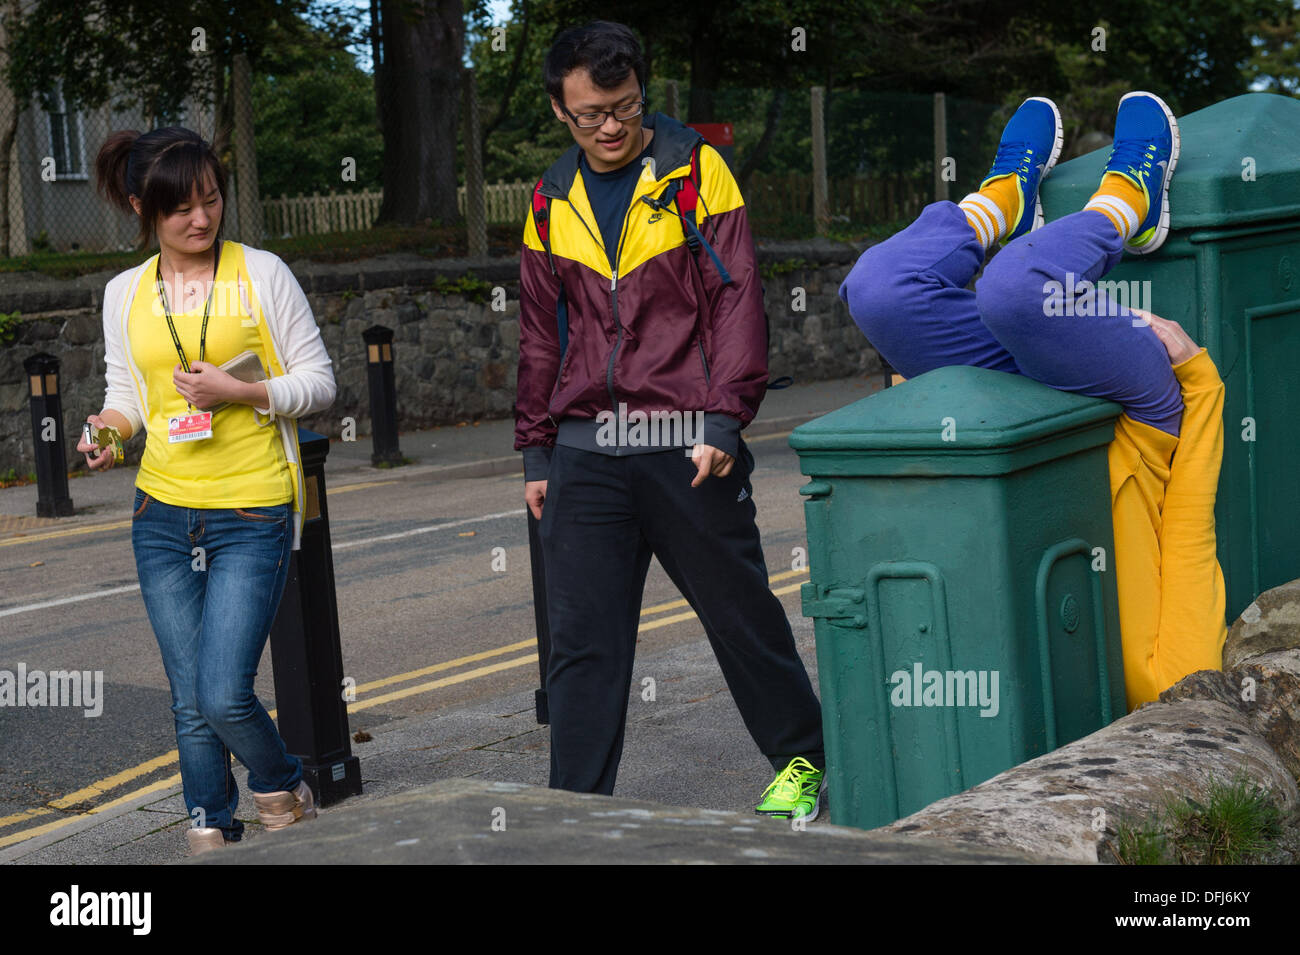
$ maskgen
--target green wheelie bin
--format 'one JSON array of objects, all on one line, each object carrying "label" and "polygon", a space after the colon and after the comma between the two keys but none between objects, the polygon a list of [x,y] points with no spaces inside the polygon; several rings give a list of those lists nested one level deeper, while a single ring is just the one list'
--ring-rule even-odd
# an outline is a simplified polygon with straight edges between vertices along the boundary
[{"label": "green wheelie bin", "polygon": [[827,752],[829,802],[833,822],[865,828],[880,826],[1089,733],[1126,713],[1115,578],[1107,454],[1119,408],[1115,403],[1060,392],[1022,376],[958,365],[929,372],[800,426],[789,437],[803,471],[810,579],[802,588],[803,612],[814,620]]}]

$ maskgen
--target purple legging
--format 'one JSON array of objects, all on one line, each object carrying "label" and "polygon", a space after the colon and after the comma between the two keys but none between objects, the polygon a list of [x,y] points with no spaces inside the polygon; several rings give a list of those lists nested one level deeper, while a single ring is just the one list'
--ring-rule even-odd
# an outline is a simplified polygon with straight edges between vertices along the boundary
[{"label": "purple legging", "polygon": [[[1123,244],[1110,220],[1096,211],[1081,211],[1054,221],[1007,244],[990,262],[973,292],[966,287],[984,260],[984,253],[961,208],[947,201],[930,204],[910,226],[864,252],[838,290],[855,322],[894,369],[908,379],[945,365],[971,365],[1027,376],[1060,390],[1114,400],[1135,420],[1178,436],[1183,407],[1180,389],[1166,350],[1152,329],[1091,285],[1109,272],[1122,257]],[[1052,281],[1060,284],[1060,294],[1052,299]]]}]

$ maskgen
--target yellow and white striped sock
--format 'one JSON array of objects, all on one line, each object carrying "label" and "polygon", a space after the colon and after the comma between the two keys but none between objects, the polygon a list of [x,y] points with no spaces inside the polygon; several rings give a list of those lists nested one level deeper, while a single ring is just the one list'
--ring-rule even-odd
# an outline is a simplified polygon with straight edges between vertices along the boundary
[{"label": "yellow and white striped sock", "polygon": [[1106,172],[1098,189],[1089,200],[1083,209],[1101,212],[1111,221],[1122,239],[1126,241],[1134,234],[1147,211],[1148,199],[1142,189],[1125,175],[1114,172]]},{"label": "yellow and white striped sock", "polygon": [[1019,212],[1020,194],[1015,175],[1006,175],[988,183],[979,191],[968,195],[958,203],[976,234],[985,251],[1010,230],[1008,223],[1016,219]]}]

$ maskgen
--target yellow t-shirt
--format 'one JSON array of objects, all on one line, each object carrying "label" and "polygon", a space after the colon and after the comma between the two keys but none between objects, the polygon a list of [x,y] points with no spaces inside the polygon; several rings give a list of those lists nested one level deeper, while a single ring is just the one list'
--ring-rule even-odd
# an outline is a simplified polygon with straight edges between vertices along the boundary
[{"label": "yellow t-shirt", "polygon": [[[293,499],[293,484],[277,427],[249,405],[231,403],[214,414],[212,421],[213,436],[204,440],[168,443],[168,418],[194,411],[174,388],[173,371],[180,361],[156,290],[156,260],[148,262],[128,316],[128,348],[143,377],[149,410],[146,442],[136,486],[169,505],[204,508],[225,508],[276,505]],[[241,244],[227,241],[222,246],[208,323],[204,360],[218,366],[248,349],[258,355],[265,369],[270,365],[257,326],[263,319],[258,305],[251,316],[246,313],[234,286],[237,275],[249,281]],[[171,314],[188,362],[198,360],[204,307],[201,301],[195,309]],[[167,291],[174,297],[174,286],[168,284]]]}]

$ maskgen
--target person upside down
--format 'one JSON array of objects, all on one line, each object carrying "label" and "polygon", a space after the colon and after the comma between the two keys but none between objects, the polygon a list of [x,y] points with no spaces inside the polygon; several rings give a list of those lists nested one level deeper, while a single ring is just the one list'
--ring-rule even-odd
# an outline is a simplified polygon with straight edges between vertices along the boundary
[{"label": "person upside down", "polygon": [[[890,365],[907,379],[946,365],[970,365],[1024,375],[1063,391],[1109,399],[1123,406],[1108,453],[1117,582],[1127,702],[1130,711],[1196,670],[1221,668],[1226,592],[1216,553],[1214,508],[1223,448],[1223,383],[1211,358],[1175,322],[1110,301],[1096,285],[1127,253],[1147,255],[1161,247],[1169,231],[1168,190],[1180,150],[1177,122],[1166,104],[1154,94],[1133,91],[1119,103],[1113,147],[1097,190],[1081,210],[1045,225],[1038,188],[1057,160],[1063,140],[1059,110],[1050,100],[1033,96],[1021,105],[1003,132],[995,161],[979,190],[956,204],[944,201],[927,206],[912,225],[864,252],[838,290],[854,320]],[[966,287],[982,265],[989,246],[1005,240],[973,291]]]}]

